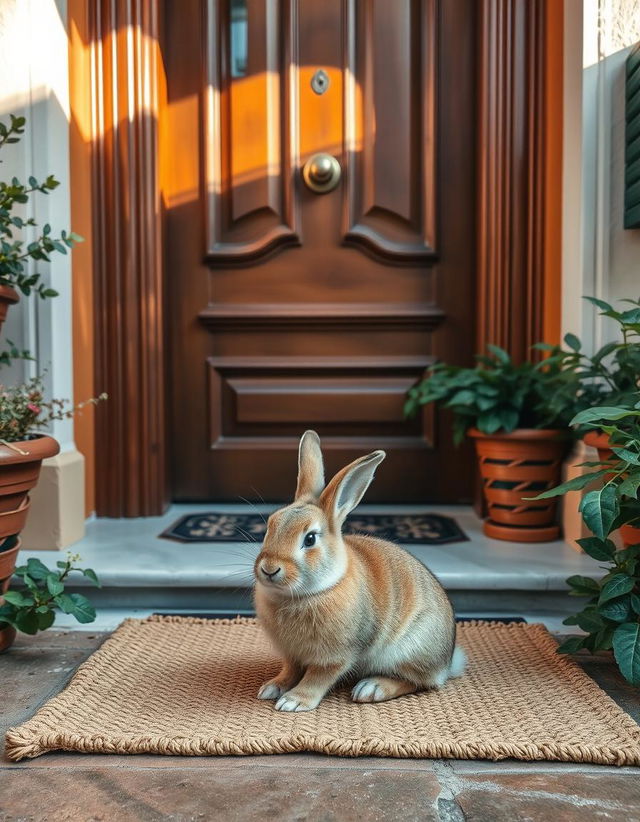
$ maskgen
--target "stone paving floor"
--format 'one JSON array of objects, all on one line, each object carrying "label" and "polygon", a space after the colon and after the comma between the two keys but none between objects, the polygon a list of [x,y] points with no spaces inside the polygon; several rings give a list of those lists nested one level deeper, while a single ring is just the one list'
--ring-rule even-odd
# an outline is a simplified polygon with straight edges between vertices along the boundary
[{"label": "stone paving floor", "polygon": [[[640,768],[622,768],[556,763],[487,762],[444,760],[343,759],[311,754],[252,757],[185,758],[144,755],[126,757],[59,753],[17,763],[0,758],[0,818],[1,822],[79,820],[133,822],[152,820],[241,822],[256,820],[339,822],[346,820],[369,822],[436,820],[440,822],[513,822],[517,820],[575,822],[598,820],[640,822]],[[51,631],[35,637],[20,637],[11,651],[0,657],[0,733],[29,717],[42,703],[61,689],[78,665],[98,647],[107,633]],[[624,683],[607,655],[577,658],[585,668],[636,721],[640,722],[640,692]]]}]

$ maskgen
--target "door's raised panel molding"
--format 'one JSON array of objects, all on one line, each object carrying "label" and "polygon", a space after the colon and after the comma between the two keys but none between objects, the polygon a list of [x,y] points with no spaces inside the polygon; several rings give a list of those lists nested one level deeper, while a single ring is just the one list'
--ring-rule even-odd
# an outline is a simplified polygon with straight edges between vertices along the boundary
[{"label": "door's raised panel molding", "polygon": [[359,303],[282,303],[210,304],[198,314],[200,321],[212,330],[218,331],[227,330],[234,331],[241,327],[255,331],[280,330],[284,328],[313,326],[331,329],[357,326],[358,330],[381,330],[432,331],[442,323],[446,315],[441,309],[434,305],[425,303]]},{"label": "door's raised panel molding", "polygon": [[344,242],[392,264],[413,264],[436,259],[436,67],[437,27],[436,0],[347,0],[345,7],[345,148],[347,185],[345,191],[344,222]]},{"label": "door's raised panel molding", "polygon": [[296,441],[302,428],[312,426],[336,440],[349,443],[351,438],[377,440],[384,438],[391,447],[432,448],[434,439],[432,407],[426,407],[416,419],[406,421],[403,409],[407,391],[435,360],[432,356],[340,357],[263,357],[257,358],[228,356],[208,358],[210,413],[210,449],[242,447],[248,443],[261,445],[273,441]]},{"label": "door's raised panel molding", "polygon": [[283,246],[300,245],[298,208],[293,180],[298,163],[296,98],[297,44],[297,0],[258,0],[251,5],[247,21],[249,49],[243,76],[232,76],[229,44],[231,40],[230,4],[221,0],[207,0],[205,30],[206,73],[204,95],[204,199],[206,250],[205,259],[212,267],[249,264],[260,260]]}]

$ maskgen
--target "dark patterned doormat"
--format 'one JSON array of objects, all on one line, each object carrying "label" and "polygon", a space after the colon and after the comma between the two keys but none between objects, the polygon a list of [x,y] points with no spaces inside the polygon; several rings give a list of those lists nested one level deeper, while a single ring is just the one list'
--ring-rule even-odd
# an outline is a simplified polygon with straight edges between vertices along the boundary
[{"label": "dark patterned doormat", "polygon": [[[453,518],[438,514],[405,515],[371,514],[353,514],[346,519],[345,533],[364,533],[408,545],[425,544],[438,545],[469,540]],[[206,512],[182,516],[159,536],[183,542],[237,542],[241,541],[262,542],[266,529],[266,517],[253,513],[232,513]]]}]

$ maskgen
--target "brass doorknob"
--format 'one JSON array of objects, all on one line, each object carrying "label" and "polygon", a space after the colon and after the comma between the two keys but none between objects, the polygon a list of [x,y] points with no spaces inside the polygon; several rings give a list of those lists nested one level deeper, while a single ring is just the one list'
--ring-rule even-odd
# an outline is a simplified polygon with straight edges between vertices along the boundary
[{"label": "brass doorknob", "polygon": [[341,175],[341,170],[340,165],[336,158],[326,153],[319,153],[310,157],[304,165],[302,171],[303,178],[308,188],[317,193],[326,193],[332,191],[338,185]]}]

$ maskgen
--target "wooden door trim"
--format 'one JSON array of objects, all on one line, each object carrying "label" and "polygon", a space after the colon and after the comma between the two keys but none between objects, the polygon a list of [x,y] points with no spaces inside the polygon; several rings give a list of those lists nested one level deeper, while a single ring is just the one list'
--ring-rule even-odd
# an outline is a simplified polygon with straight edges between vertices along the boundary
[{"label": "wooden door trim", "polygon": [[557,193],[557,183],[547,172],[548,167],[561,168],[561,145],[561,141],[552,142],[546,139],[547,132],[555,127],[547,115],[546,96],[549,92],[548,49],[551,44],[561,49],[562,41],[550,35],[547,0],[523,3],[518,0],[481,0],[479,5],[478,118],[478,219],[477,228],[478,268],[478,347],[482,352],[488,342],[506,348],[518,362],[531,355],[530,345],[543,339],[545,301],[558,302],[561,284],[552,282],[545,273],[550,263],[548,250],[556,228],[547,220],[547,208],[551,208]]},{"label": "wooden door trim", "polygon": [[167,361],[164,326],[164,292],[162,250],[162,222],[158,177],[158,126],[160,99],[159,19],[156,3],[142,0],[135,2],[89,3],[89,33],[92,62],[91,87],[95,120],[92,140],[95,325],[95,377],[97,390],[108,392],[108,401],[96,408],[96,511],[99,516],[128,517],[156,515],[164,511],[169,500],[167,467],[166,384]]},{"label": "wooden door trim", "polygon": [[360,330],[375,330],[383,326],[388,331],[398,327],[410,330],[433,331],[445,318],[444,312],[436,306],[414,303],[362,303],[338,303],[212,304],[198,314],[199,319],[205,326],[218,330],[234,330],[240,327],[248,327],[256,331],[313,325],[324,329],[347,328],[357,325]]}]

